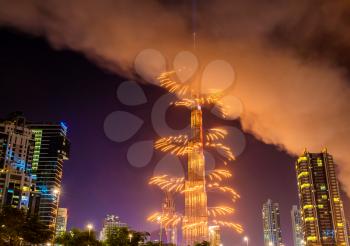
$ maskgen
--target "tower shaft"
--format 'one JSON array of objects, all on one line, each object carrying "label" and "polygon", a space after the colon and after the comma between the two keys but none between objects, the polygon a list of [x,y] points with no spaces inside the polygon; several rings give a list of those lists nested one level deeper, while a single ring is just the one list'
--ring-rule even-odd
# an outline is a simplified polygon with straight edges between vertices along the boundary
[{"label": "tower shaft", "polygon": [[191,112],[191,138],[188,146],[190,150],[188,156],[188,172],[185,184],[185,214],[183,231],[184,241],[184,245],[194,245],[195,242],[201,242],[208,239],[208,221],[207,196],[205,182],[205,161],[203,151],[202,117],[202,112],[200,106],[194,107]]}]

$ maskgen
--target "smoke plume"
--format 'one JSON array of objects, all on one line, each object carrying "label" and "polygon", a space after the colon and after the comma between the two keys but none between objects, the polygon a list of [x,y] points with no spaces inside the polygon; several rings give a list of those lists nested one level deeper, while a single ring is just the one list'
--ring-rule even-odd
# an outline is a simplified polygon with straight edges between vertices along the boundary
[{"label": "smoke plume", "polygon": [[[198,45],[197,54],[201,63],[219,58],[231,62],[237,75],[236,84],[230,93],[240,98],[245,106],[241,120],[244,130],[250,132],[266,143],[274,144],[297,156],[306,147],[311,151],[320,151],[325,145],[334,156],[339,166],[341,182],[350,196],[350,156],[347,152],[350,136],[349,80],[350,60],[350,5],[345,1],[329,1],[261,0],[209,1],[198,1],[197,21]],[[133,61],[138,52],[146,48],[158,49],[170,59],[181,50],[191,49],[192,15],[190,1],[152,0],[145,1],[129,0],[51,0],[47,1],[33,0],[0,0],[0,25],[13,27],[21,31],[44,37],[57,49],[70,49],[81,52],[101,66],[124,76],[134,76]]]}]

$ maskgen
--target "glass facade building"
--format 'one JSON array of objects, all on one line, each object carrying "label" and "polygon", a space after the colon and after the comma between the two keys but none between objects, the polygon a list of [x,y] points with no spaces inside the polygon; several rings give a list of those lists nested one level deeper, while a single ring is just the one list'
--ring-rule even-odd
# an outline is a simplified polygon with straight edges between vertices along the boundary
[{"label": "glass facade building", "polygon": [[269,200],[267,202],[263,204],[262,214],[263,220],[264,242],[264,246],[281,246],[282,244],[282,236],[280,224],[280,215],[279,204],[277,203],[273,203],[271,199],[267,199]]},{"label": "glass facade building", "polygon": [[304,246],[305,244],[303,232],[303,226],[301,214],[299,209],[298,206],[294,205],[292,208],[291,213],[292,226],[293,234],[293,242],[294,246]]}]

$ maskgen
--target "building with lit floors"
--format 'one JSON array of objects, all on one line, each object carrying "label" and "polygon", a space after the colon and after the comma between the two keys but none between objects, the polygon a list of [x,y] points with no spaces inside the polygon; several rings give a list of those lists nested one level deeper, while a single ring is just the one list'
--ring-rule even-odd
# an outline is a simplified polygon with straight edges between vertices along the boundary
[{"label": "building with lit floors", "polygon": [[223,245],[221,243],[220,229],[220,226],[216,225],[214,226],[209,226],[209,240],[210,246],[219,246]]},{"label": "building with lit floors", "polygon": [[280,223],[280,217],[279,204],[277,203],[273,203],[271,199],[268,199],[266,203],[263,204],[262,215],[263,221],[264,243],[265,246],[279,246],[283,245],[282,242],[282,237]]},{"label": "building with lit floors", "polygon": [[28,124],[34,135],[34,151],[32,163],[32,174],[36,181],[37,190],[41,192],[41,199],[39,209],[39,220],[49,228],[54,231],[55,228],[56,218],[58,211],[59,199],[61,191],[61,185],[63,170],[63,164],[65,160],[68,160],[70,144],[67,138],[67,128],[65,124],[61,122],[62,123],[32,123]]},{"label": "building with lit floors", "polygon": [[67,208],[58,208],[58,211],[56,221],[56,225],[55,232],[56,236],[60,236],[62,233],[66,232],[68,217],[68,212]]},{"label": "building with lit floors", "polygon": [[67,138],[67,126],[63,123],[35,123],[27,121],[21,113],[17,112],[11,114],[8,118],[0,120],[0,168],[1,172],[0,176],[0,205],[11,204],[12,206],[23,207],[38,215],[40,221],[45,224],[48,228],[54,231],[61,185],[63,161],[68,159],[69,149],[70,144]]},{"label": "building with lit floors", "polygon": [[104,241],[107,239],[107,235],[114,232],[112,231],[116,228],[127,227],[129,226],[125,223],[121,222],[118,216],[114,215],[110,214],[112,215],[107,215],[103,223],[103,227],[100,233],[100,241]]},{"label": "building with lit floors", "polygon": [[7,119],[0,120],[0,207],[5,206],[13,206],[13,207],[26,209],[31,215],[37,215],[40,198],[40,193],[35,191],[36,186],[31,174],[31,169],[34,146],[33,145],[32,131],[26,124],[25,118],[15,113],[10,115]]},{"label": "building with lit floors", "polygon": [[303,232],[303,227],[301,215],[299,208],[295,205],[292,206],[291,215],[292,224],[293,236],[293,240],[294,246],[304,246],[305,244]]},{"label": "building with lit floors", "polygon": [[306,150],[296,161],[296,171],[300,205],[301,209],[301,214],[303,222],[304,239],[307,245],[320,245],[325,246],[330,245],[334,246],[342,245],[349,246],[346,224],[341,196],[335,170],[335,164],[332,156],[325,149],[320,153],[311,153]]}]

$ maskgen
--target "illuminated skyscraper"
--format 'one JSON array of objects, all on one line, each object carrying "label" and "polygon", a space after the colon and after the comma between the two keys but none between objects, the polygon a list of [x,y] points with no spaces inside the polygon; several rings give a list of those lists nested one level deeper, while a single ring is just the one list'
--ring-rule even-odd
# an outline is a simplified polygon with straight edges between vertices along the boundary
[{"label": "illuminated skyscraper", "polygon": [[292,224],[293,234],[293,240],[294,246],[301,246],[305,245],[303,231],[302,219],[301,216],[300,211],[296,205],[295,204],[292,208],[291,213]]},{"label": "illuminated skyscraper", "polygon": [[54,231],[61,189],[61,183],[63,171],[63,164],[64,160],[68,160],[70,144],[67,138],[67,128],[65,124],[61,122],[62,123],[32,123],[28,124],[34,134],[34,151],[32,163],[32,173],[33,177],[36,181],[36,185],[41,194],[41,198],[39,210],[39,220],[46,225],[50,229]]},{"label": "illuminated skyscraper", "polygon": [[203,151],[202,114],[201,108],[199,105],[192,108],[191,113],[191,136],[189,144],[190,150],[188,156],[188,172],[185,184],[185,213],[183,230],[184,240],[184,245],[192,245],[196,242],[201,242],[208,239],[208,220],[207,197],[205,179],[205,163]]},{"label": "illuminated skyscraper", "polygon": [[58,208],[58,210],[56,222],[56,231],[55,229],[56,236],[60,236],[62,233],[66,232],[67,223],[68,217],[68,212],[67,208]]},{"label": "illuminated skyscraper", "polygon": [[341,200],[339,188],[335,170],[335,165],[332,157],[325,148],[321,153],[310,153],[306,150],[298,159],[296,163],[296,170],[300,204],[303,223],[304,239],[307,245],[343,245],[348,246],[348,238],[342,200]]},{"label": "illuminated skyscraper", "polygon": [[0,170],[2,170],[0,177],[0,198],[1,204],[14,205],[18,207],[27,207],[31,213],[38,214],[39,220],[45,224],[48,228],[54,231],[61,185],[63,161],[68,159],[69,149],[69,142],[66,136],[67,132],[67,128],[64,123],[33,123],[26,120],[21,113],[16,112],[10,115],[9,119],[0,120]]},{"label": "illuminated skyscraper", "polygon": [[38,211],[38,207],[40,199],[40,195],[35,190],[35,182],[30,174],[34,146],[33,145],[32,130],[28,127],[27,127],[25,118],[16,112],[15,114],[10,115],[9,119],[0,120],[0,206],[10,206],[27,209],[31,215],[36,215]]},{"label": "illuminated skyscraper", "polygon": [[103,227],[100,233],[100,239],[101,241],[105,241],[106,240],[108,235],[115,232],[113,231],[115,230],[112,229],[124,227],[128,227],[126,223],[122,223],[117,215],[107,215],[103,223]]},{"label": "illuminated skyscraper", "polygon": [[281,246],[282,244],[282,239],[280,223],[280,216],[279,205],[278,203],[274,203],[269,198],[267,202],[263,204],[262,214],[263,220],[264,242],[264,246]]}]

